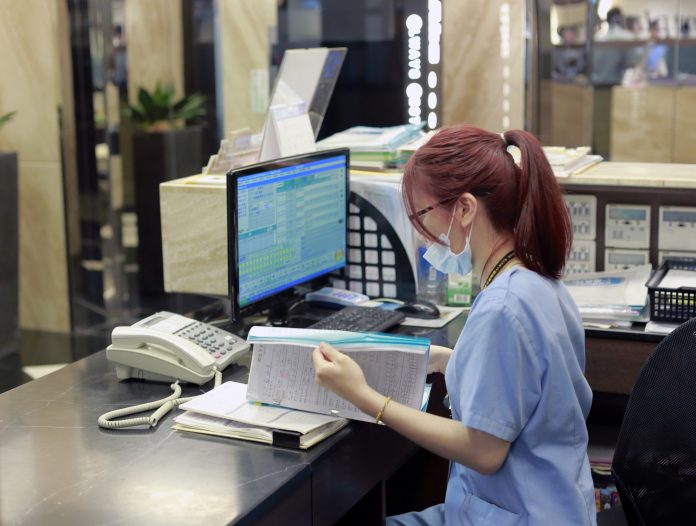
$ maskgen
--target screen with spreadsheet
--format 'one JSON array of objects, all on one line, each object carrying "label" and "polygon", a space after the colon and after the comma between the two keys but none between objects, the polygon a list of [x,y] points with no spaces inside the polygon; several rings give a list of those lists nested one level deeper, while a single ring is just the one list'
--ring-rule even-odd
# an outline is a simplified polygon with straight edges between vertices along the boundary
[{"label": "screen with spreadsheet", "polygon": [[231,172],[227,185],[234,184],[233,192],[227,191],[233,202],[228,211],[232,217],[229,243],[235,247],[229,254],[234,257],[234,280],[229,283],[234,289],[235,303],[238,308],[242,308],[346,266],[347,165],[349,156],[345,149],[329,152],[319,152],[269,162]]}]

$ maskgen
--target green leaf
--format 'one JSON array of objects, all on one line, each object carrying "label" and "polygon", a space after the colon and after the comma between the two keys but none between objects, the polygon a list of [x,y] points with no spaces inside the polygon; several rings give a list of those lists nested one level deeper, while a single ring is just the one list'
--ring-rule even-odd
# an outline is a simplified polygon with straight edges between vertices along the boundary
[{"label": "green leaf", "polygon": [[145,89],[141,87],[138,91],[138,100],[140,104],[141,111],[145,114],[149,114],[156,106],[155,102],[152,97]]},{"label": "green leaf", "polygon": [[172,100],[174,93],[174,88],[172,84],[166,85],[168,86],[163,86],[158,82],[152,97],[156,104],[160,108],[169,108],[172,104]]},{"label": "green leaf", "polygon": [[171,83],[165,86],[158,82],[152,92],[140,87],[138,91],[138,104],[130,106],[131,114],[135,122],[146,127],[159,121],[176,122],[206,115],[205,97],[199,94],[193,94],[183,97],[174,104],[174,87]]},{"label": "green leaf", "polygon": [[207,98],[199,94],[193,94],[188,96],[184,97],[176,103],[173,107],[175,111],[183,110],[185,108],[189,108],[198,106],[203,107]]},{"label": "green leaf", "polygon": [[6,124],[13,118],[17,111],[13,111],[0,116],[0,128],[1,128]]},{"label": "green leaf", "polygon": [[[193,95],[179,101],[173,108],[177,115],[188,114],[195,114],[197,116],[205,113],[205,98],[199,95]],[[178,117],[181,118],[192,118],[190,117]]]},{"label": "green leaf", "polygon": [[130,113],[133,120],[137,123],[148,123],[148,117],[140,108],[136,107],[130,107]]},{"label": "green leaf", "polygon": [[188,120],[192,119],[196,117],[204,116],[206,114],[205,109],[201,108],[195,108],[185,112],[183,111],[177,114],[177,118],[183,120]]}]

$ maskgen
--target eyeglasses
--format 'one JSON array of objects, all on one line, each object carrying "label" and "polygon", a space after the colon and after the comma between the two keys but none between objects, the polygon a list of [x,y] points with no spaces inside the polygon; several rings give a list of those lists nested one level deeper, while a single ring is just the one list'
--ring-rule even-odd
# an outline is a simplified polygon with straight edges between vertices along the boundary
[{"label": "eyeglasses", "polygon": [[420,218],[429,212],[435,209],[444,204],[452,201],[452,199],[447,199],[436,203],[432,205],[419,210],[409,215],[409,219],[413,221],[416,217]]},{"label": "eyeglasses", "polygon": [[[449,198],[440,201],[432,205],[419,210],[413,213],[408,215],[409,219],[412,221],[417,217],[419,218],[431,211],[443,205],[456,201],[459,198]],[[475,189],[470,190],[471,194],[477,197],[484,197],[489,195],[494,191],[491,187],[482,186]]]}]

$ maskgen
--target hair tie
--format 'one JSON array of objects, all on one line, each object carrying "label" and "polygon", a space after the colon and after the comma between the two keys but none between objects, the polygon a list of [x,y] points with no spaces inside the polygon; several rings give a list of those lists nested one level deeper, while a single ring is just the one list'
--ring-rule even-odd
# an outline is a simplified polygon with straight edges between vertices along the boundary
[{"label": "hair tie", "polygon": [[504,132],[502,132],[498,135],[500,135],[506,147],[508,145],[507,141],[505,137]]}]

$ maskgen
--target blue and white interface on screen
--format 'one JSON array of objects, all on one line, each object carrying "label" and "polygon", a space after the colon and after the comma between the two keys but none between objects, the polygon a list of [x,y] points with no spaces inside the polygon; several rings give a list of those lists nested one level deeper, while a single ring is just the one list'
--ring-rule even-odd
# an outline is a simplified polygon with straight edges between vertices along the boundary
[{"label": "blue and white interface on screen", "polygon": [[240,177],[237,181],[237,235],[238,297],[239,305],[244,306],[296,285],[345,266],[346,228],[346,157],[341,155]]}]

